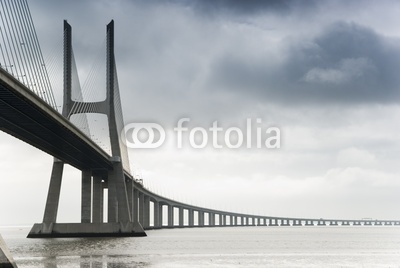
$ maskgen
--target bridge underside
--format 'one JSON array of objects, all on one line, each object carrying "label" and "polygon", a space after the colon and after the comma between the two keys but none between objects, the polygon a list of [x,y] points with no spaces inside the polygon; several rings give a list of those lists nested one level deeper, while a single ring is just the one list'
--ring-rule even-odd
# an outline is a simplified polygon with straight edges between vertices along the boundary
[{"label": "bridge underside", "polygon": [[89,169],[103,173],[107,172],[107,168],[112,168],[112,164],[105,152],[102,154],[90,144],[80,137],[78,132],[75,133],[70,123],[66,128],[67,120],[60,115],[45,103],[13,77],[0,68],[0,130],[1,130],[69,164],[81,170],[85,169]]}]

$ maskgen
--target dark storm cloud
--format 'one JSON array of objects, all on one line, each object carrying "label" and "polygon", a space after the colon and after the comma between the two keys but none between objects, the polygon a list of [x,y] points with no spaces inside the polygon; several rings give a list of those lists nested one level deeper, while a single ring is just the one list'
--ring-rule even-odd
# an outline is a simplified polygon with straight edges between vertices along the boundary
[{"label": "dark storm cloud", "polygon": [[290,41],[284,50],[283,62],[271,68],[269,59],[260,54],[259,58],[251,60],[244,55],[225,55],[214,62],[210,84],[217,84],[216,88],[228,90],[234,90],[243,94],[252,94],[258,97],[293,102],[338,102],[342,103],[351,102],[377,102],[398,101],[400,96],[399,92],[400,44],[396,41],[378,34],[368,28],[352,23],[337,22],[326,28],[323,33],[311,40]]},{"label": "dark storm cloud", "polygon": [[296,9],[301,8],[307,9],[316,6],[316,1],[304,1],[282,0],[235,0],[169,0],[169,2],[192,7],[196,10],[206,14],[216,15],[218,14],[225,13],[239,15],[251,15],[259,13],[272,12],[276,12],[282,14],[287,14]]}]

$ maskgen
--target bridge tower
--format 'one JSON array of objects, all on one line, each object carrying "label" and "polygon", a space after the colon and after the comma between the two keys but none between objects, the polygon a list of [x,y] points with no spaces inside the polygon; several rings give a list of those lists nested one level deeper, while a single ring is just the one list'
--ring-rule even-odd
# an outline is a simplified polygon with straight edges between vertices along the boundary
[{"label": "bridge tower", "polygon": [[[88,113],[105,114],[108,119],[111,154],[110,160],[113,166],[109,169],[89,170],[91,169],[82,170],[81,223],[56,223],[59,202],[64,162],[58,159],[54,158],[48,194],[42,223],[34,225],[29,234],[29,238],[58,237],[112,236],[146,236],[145,232],[133,213],[137,213],[128,197],[133,191],[132,177],[125,171],[122,160],[124,156],[119,136],[121,129],[119,121],[123,121],[122,116],[117,120],[118,115],[116,103],[120,102],[117,81],[114,52],[114,21],[109,22],[106,29],[107,35],[106,41],[107,45],[106,52],[106,100],[94,103],[74,101],[72,97],[72,85],[73,81],[72,70],[73,55],[72,48],[72,27],[64,20],[64,90],[62,115],[69,119],[73,114]],[[104,191],[108,188],[107,223],[103,218],[103,203]]]}]

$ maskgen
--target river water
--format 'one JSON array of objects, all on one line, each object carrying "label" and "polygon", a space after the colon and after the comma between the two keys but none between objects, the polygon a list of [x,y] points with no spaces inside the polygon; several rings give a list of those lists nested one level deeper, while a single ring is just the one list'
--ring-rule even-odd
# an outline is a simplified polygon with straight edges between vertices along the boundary
[{"label": "river water", "polygon": [[148,237],[132,238],[73,238],[51,239],[29,239],[25,238],[30,229],[25,227],[1,227],[0,231],[14,257],[18,267],[49,267],[117,267],[121,268],[132,267],[386,267],[400,267],[400,227],[262,227],[255,227],[196,228],[182,229],[171,229],[147,231]]}]

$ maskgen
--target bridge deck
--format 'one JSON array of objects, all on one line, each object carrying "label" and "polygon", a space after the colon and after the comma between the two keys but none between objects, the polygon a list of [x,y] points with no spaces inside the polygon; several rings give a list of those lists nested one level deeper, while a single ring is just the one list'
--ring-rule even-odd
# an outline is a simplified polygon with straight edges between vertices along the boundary
[{"label": "bridge deck", "polygon": [[81,170],[86,169],[102,172],[112,168],[112,165],[108,154],[104,151],[65,118],[13,77],[4,70],[0,68],[0,130],[4,131],[17,138],[24,141],[41,150]]}]

